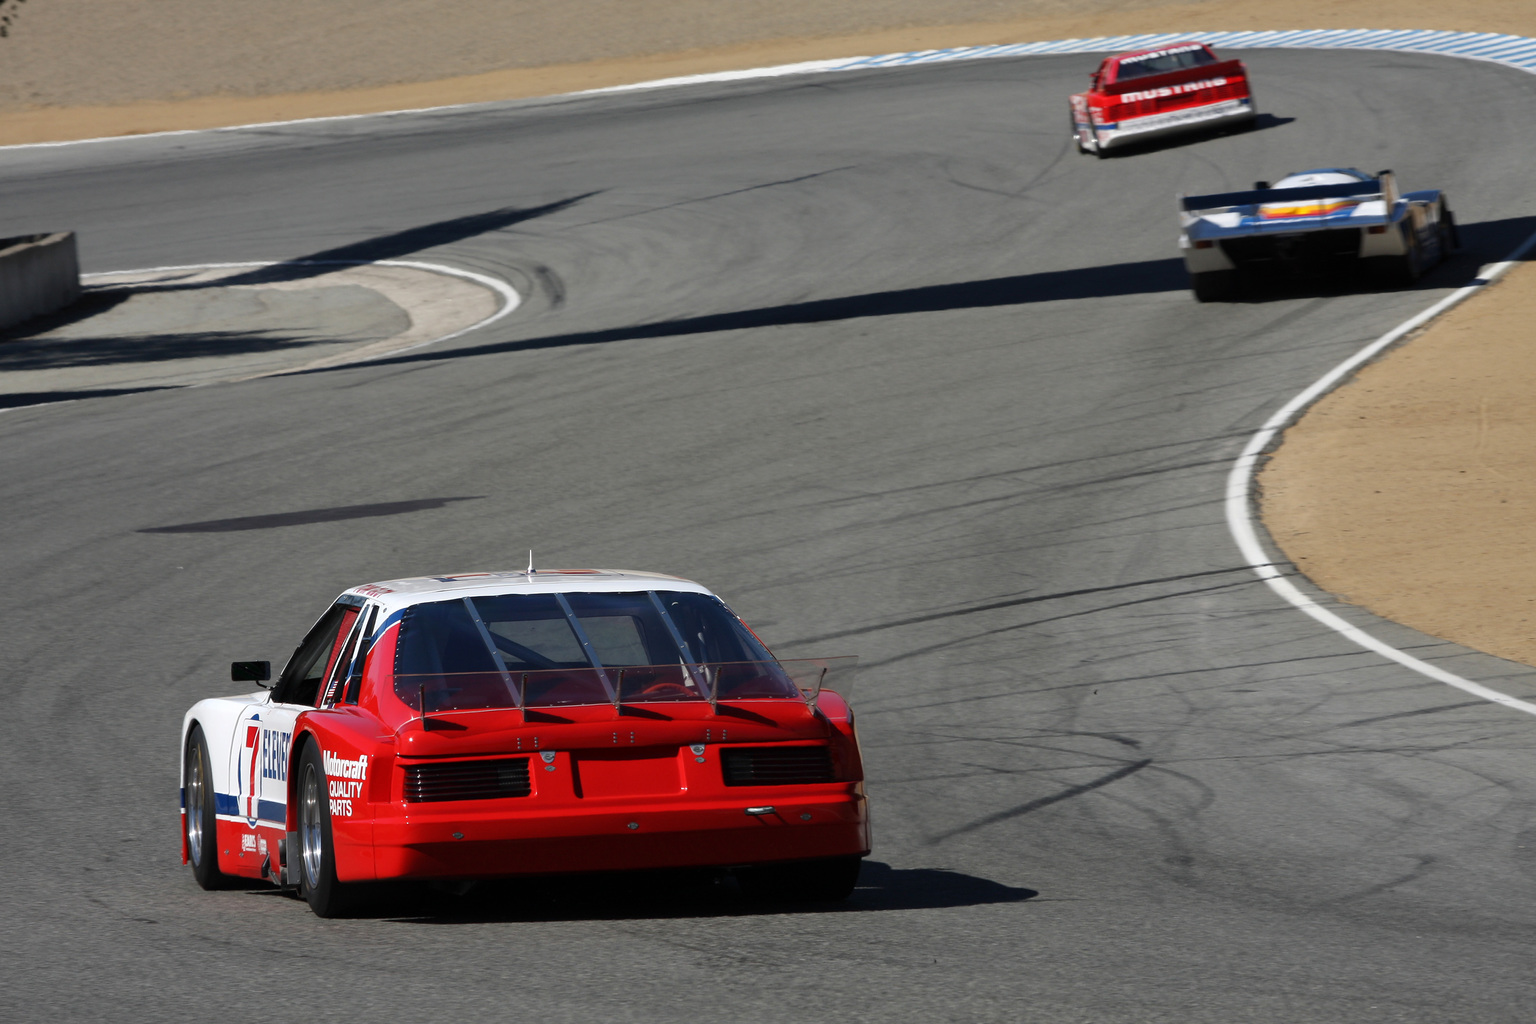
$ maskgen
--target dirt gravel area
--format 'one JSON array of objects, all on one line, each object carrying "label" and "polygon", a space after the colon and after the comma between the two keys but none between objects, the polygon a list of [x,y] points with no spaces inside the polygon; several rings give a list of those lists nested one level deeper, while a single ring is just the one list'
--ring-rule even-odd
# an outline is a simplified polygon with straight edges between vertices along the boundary
[{"label": "dirt gravel area", "polygon": [[[58,140],[548,95],[695,73],[908,50],[1149,31],[1321,28],[1422,28],[1536,35],[1534,0],[1291,0],[1283,5],[1256,0],[866,0],[833,4],[807,0],[569,0],[263,0],[0,0],[0,144]],[[1324,588],[1425,632],[1527,663],[1536,663],[1536,601],[1522,586],[1536,568],[1536,477],[1529,471],[1536,430],[1530,383],[1535,377],[1536,268],[1526,267],[1359,375],[1293,426],[1261,477],[1266,524],[1289,557]]]},{"label": "dirt gravel area", "polygon": [[1363,369],[1354,380],[1318,402],[1289,432],[1260,477],[1264,521],[1287,556],[1318,585],[1380,615],[1466,646],[1524,663],[1536,665],[1536,530],[1531,529],[1536,507],[1536,411],[1531,385],[1536,373],[1536,266],[1524,263],[1482,295],[1450,312],[1389,356]]}]

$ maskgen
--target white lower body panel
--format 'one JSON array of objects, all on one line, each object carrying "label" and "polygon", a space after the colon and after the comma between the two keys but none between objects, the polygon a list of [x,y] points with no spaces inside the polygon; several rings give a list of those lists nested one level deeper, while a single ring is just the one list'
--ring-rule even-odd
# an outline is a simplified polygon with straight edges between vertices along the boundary
[{"label": "white lower body panel", "polygon": [[1132,142],[1140,142],[1200,127],[1216,127],[1227,124],[1236,124],[1252,120],[1255,114],[1251,98],[1231,100],[1124,120],[1112,126],[1100,126],[1095,133],[1098,146],[1106,150]]}]

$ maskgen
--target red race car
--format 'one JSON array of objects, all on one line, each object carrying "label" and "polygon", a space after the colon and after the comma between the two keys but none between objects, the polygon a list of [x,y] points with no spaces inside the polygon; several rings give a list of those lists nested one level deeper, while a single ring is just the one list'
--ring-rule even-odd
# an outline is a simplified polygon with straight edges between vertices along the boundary
[{"label": "red race car", "polygon": [[[200,701],[185,716],[181,753],[183,858],[205,889],[236,875],[296,889],[322,917],[342,912],[360,893],[357,883],[395,879],[462,881],[521,875],[679,867],[731,870],[748,893],[777,898],[838,901],[850,893],[871,843],[859,748],[847,696],[855,658],[779,661],[719,599],[697,583],[661,574],[597,570],[533,570],[403,579],[357,587],[342,594],[304,638],[270,690]],[[231,677],[264,684],[271,677],[269,662],[236,662]]]},{"label": "red race car", "polygon": [[1103,156],[1114,148],[1190,130],[1251,123],[1256,115],[1245,65],[1239,60],[1221,60],[1207,45],[1191,40],[1153,49],[1128,52],[1105,59],[1093,75],[1089,91],[1070,96],[1073,136],[1079,151]]}]

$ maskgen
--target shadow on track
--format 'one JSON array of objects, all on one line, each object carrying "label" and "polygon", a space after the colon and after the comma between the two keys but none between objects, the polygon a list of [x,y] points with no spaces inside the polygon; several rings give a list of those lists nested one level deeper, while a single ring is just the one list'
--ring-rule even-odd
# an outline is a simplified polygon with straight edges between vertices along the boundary
[{"label": "shadow on track", "polygon": [[[407,924],[451,925],[477,923],[600,920],[635,920],[821,913],[853,913],[921,909],[942,909],[1028,901],[1039,895],[1035,890],[1010,886],[960,872],[937,869],[899,869],[878,861],[865,861],[855,893],[844,904],[757,903],[744,897],[732,879],[707,871],[661,871],[549,877],[481,883],[460,896],[427,886],[405,885],[379,888],[371,905],[355,916]],[[277,889],[247,889],[250,895],[279,896]],[[300,904],[294,911],[308,913]]]},{"label": "shadow on track", "polygon": [[[1477,280],[1480,269],[1486,264],[1505,260],[1519,245],[1536,232],[1536,215],[1457,225],[1461,246],[1443,262],[1425,272],[1422,278],[1411,286],[1388,284],[1376,280],[1362,267],[1358,272],[1265,278],[1252,276],[1243,281],[1239,290],[1228,298],[1211,303],[1215,307],[1224,303],[1253,304],[1290,299],[1442,288],[1460,288]],[[1536,261],[1536,249],[1522,257],[1522,262]]]},{"label": "shadow on track", "polygon": [[365,263],[400,258],[561,212],[599,193],[594,191],[580,194],[532,208],[508,207],[435,222],[296,257],[271,267],[261,268],[220,280],[218,285],[256,284],[278,280],[295,280],[327,273],[335,268],[329,264]]},{"label": "shadow on track", "polygon": [[[429,351],[370,361],[372,366],[429,362],[523,351],[888,316],[1181,291],[1190,287],[1181,257],[1176,257],[892,290],[635,325],[473,345],[446,352]],[[1481,264],[1502,258],[1536,229],[1536,216],[1460,225],[1462,249],[1451,259],[1427,274],[1417,287],[1458,287],[1473,281]],[[1267,282],[1234,299],[1251,302],[1396,289],[1379,288],[1364,278]],[[323,368],[299,373],[326,373],[338,368]],[[1170,232],[1170,249],[1176,237]]]},{"label": "shadow on track", "polygon": [[447,352],[429,352],[370,361],[373,366],[440,360],[539,349],[848,320],[862,318],[1029,304],[1039,302],[1086,299],[1184,290],[1188,285],[1181,259],[1171,258],[909,288],[684,318],[669,321],[470,346]]},{"label": "shadow on track", "polygon": [[397,515],[441,508],[455,502],[478,500],[484,496],[459,496],[322,508],[197,522],[139,529],[137,533],[208,533],[249,531]]},{"label": "shadow on track", "polygon": [[1211,139],[1272,129],[1293,123],[1296,118],[1282,117],[1267,113],[1258,113],[1250,124],[1246,125],[1169,136],[1144,142],[1128,143],[1105,151],[1105,158],[1110,159],[1126,158],[1209,142]]}]

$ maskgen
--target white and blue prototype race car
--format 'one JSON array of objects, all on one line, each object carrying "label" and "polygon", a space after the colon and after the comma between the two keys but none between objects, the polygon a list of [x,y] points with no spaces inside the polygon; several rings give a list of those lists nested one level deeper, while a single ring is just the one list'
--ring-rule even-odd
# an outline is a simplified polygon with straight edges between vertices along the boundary
[{"label": "white and blue prototype race car", "polygon": [[1254,190],[1180,197],[1180,247],[1195,297],[1204,302],[1228,297],[1246,274],[1318,275],[1356,267],[1372,267],[1392,283],[1412,284],[1429,268],[1446,258],[1458,243],[1455,223],[1444,193],[1434,190],[1400,193],[1391,170],[1373,176],[1354,169],[1329,168],[1290,174],[1273,184],[1257,181]]}]

